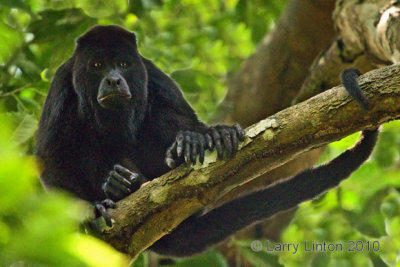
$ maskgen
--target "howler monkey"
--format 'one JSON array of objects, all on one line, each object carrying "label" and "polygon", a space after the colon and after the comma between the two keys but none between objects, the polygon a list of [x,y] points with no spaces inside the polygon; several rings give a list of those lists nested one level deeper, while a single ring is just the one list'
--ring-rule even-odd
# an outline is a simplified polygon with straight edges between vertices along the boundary
[{"label": "howler monkey", "polygon": [[[77,39],[76,48],[71,58],[59,67],[52,82],[42,113],[38,134],[37,155],[43,167],[41,179],[45,186],[62,188],[73,193],[78,197],[92,202],[110,226],[111,220],[106,210],[115,206],[114,201],[118,201],[138,189],[141,184],[165,173],[171,168],[184,162],[190,163],[203,162],[205,149],[217,149],[219,159],[225,154],[230,157],[237,151],[239,140],[243,140],[245,133],[239,125],[229,126],[207,126],[199,120],[174,81],[151,62],[140,55],[137,49],[135,35],[117,26],[96,26]],[[290,208],[335,186],[354,171],[369,157],[376,140],[377,131],[364,131],[362,138],[356,146],[325,165],[304,171],[293,178],[231,201],[207,213],[195,215],[187,219],[172,232],[159,240],[149,248],[161,254],[173,256],[188,256],[200,252],[221,241],[234,232],[283,210]],[[357,94],[351,93],[359,102],[363,93],[356,88]]]}]

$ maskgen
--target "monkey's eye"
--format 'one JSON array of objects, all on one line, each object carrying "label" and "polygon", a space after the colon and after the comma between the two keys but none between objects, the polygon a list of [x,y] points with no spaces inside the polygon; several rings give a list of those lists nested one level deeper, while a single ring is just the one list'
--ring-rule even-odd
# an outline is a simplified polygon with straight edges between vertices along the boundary
[{"label": "monkey's eye", "polygon": [[122,63],[121,61],[119,65],[124,68],[128,66],[128,63],[126,61],[122,61]]},{"label": "monkey's eye", "polygon": [[90,67],[95,70],[98,70],[102,68],[103,66],[103,64],[99,61],[92,61],[94,62],[90,63]]},{"label": "monkey's eye", "polygon": [[93,63],[92,64],[93,68],[96,69],[100,69],[102,66],[103,65],[99,62],[97,61]]}]

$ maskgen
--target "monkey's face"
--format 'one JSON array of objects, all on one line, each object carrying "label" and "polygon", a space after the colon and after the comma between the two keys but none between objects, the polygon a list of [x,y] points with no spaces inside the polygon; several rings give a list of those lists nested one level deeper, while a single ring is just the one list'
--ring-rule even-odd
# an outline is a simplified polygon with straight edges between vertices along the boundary
[{"label": "monkey's face", "polygon": [[79,101],[85,105],[89,105],[96,110],[101,109],[117,112],[122,111],[126,112],[130,108],[134,108],[144,105],[147,100],[147,75],[145,67],[137,50],[135,38],[133,33],[120,29],[116,35],[115,26],[98,26],[88,32],[78,39],[78,44],[74,56],[73,82],[74,88],[78,95]]},{"label": "monkey's face", "polygon": [[[125,77],[129,77],[129,73],[132,73],[131,67],[133,60],[127,56],[124,58],[94,58],[88,61],[88,76],[92,76],[96,82],[97,92],[96,99],[101,108],[116,110],[122,106],[127,105],[131,102],[133,94],[133,87],[132,92]],[[96,90],[91,90],[95,92]],[[94,95],[90,97],[94,97]]]}]

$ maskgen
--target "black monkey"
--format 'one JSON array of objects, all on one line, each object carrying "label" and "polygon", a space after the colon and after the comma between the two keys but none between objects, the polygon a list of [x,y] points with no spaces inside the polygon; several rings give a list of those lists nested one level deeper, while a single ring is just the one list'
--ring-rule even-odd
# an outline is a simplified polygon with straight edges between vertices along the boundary
[{"label": "black monkey", "polygon": [[185,100],[178,86],[149,60],[142,57],[137,51],[135,35],[117,26],[96,26],[79,38],[73,56],[59,68],[53,80],[43,110],[38,133],[37,156],[42,161],[44,168],[41,179],[45,186],[61,187],[72,192],[80,198],[93,202],[98,211],[105,217],[107,224],[111,226],[111,220],[105,209],[109,207],[114,207],[114,203],[139,188],[141,184],[165,173],[172,167],[185,161],[195,163],[198,157],[202,164],[204,157],[205,149],[217,149],[219,159],[223,157],[224,150],[227,156],[231,156],[237,151],[238,141],[244,139],[244,131],[239,125],[229,126],[219,125],[210,127],[199,121],[194,111]]},{"label": "black monkey", "polygon": [[[199,121],[194,111],[184,99],[180,90],[174,82],[150,61],[142,57],[137,51],[135,35],[117,26],[96,26],[80,37],[72,57],[59,68],[54,78],[44,106],[38,133],[37,155],[44,168],[40,178],[45,186],[63,188],[86,200],[93,202],[108,224],[112,222],[105,209],[114,207],[114,203],[139,188],[142,183],[166,173],[169,168],[184,162],[191,163],[204,160],[204,150],[216,148],[220,159],[224,153],[230,157],[236,152],[239,140],[244,139],[244,132],[240,126],[208,126]],[[262,190],[231,201],[205,214],[194,215],[186,220],[170,234],[163,237],[150,248],[158,253],[173,256],[188,256],[200,252],[224,239],[231,234],[249,225],[318,195],[346,178],[368,158],[376,141],[377,131],[363,131],[363,139],[352,149],[348,150],[327,164],[305,171],[292,178]],[[362,91],[356,88],[360,93],[351,95],[361,102]]]}]

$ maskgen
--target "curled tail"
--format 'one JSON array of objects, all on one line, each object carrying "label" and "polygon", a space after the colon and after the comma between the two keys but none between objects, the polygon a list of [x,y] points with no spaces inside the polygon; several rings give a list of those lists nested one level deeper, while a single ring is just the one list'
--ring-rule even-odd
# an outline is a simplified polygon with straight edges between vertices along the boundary
[{"label": "curled tail", "polygon": [[343,70],[341,74],[341,80],[343,85],[349,94],[350,95],[359,103],[364,110],[368,110],[370,109],[369,104],[364,94],[359,86],[357,79],[357,77],[361,75],[360,71],[357,69],[353,68],[350,68]]},{"label": "curled tail", "polygon": [[[268,218],[279,212],[296,206],[304,201],[314,198],[337,185],[343,180],[348,177],[368,159],[376,143],[378,130],[364,130],[360,141],[352,148],[347,150],[328,163],[303,171],[292,178],[281,181],[264,189],[230,201],[204,214],[191,216],[183,222],[173,231],[156,242],[150,249],[161,254],[180,257],[189,256],[203,251],[213,245],[222,241],[233,233],[261,220]],[[344,85],[349,92],[364,108],[368,108],[368,102],[358,86],[357,80],[358,74],[352,68],[343,72],[342,77]]]}]

